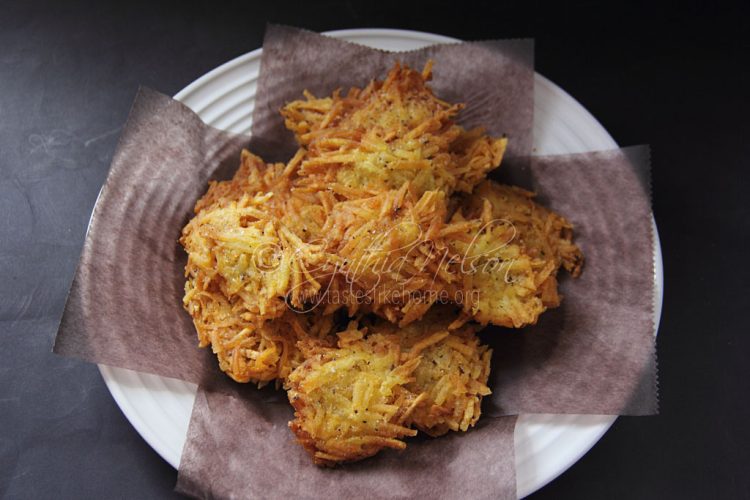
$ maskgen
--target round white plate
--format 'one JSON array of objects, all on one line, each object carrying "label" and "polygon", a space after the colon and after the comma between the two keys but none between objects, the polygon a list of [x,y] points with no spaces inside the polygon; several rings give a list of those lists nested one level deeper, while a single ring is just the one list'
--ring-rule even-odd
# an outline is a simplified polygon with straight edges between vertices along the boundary
[{"label": "round white plate", "polygon": [[[100,365],[100,370],[107,386],[122,411],[141,436],[171,465],[178,468],[197,387],[183,381]],[[563,472],[587,452],[611,426],[616,417],[589,415],[521,415],[516,426],[515,439],[518,497],[524,497],[540,488]],[[207,123],[215,127],[237,133],[249,134],[261,53],[259,49],[232,60],[201,77],[174,96],[195,111]],[[558,154],[617,148],[617,144],[596,119],[568,94],[541,75],[535,74],[534,144],[535,154]],[[327,35],[386,50],[410,50],[437,43],[450,43],[458,40],[438,35],[418,32],[386,29],[358,29],[328,32]],[[655,322],[657,329],[660,316],[663,285],[661,252],[657,233],[655,249],[656,267]]]}]

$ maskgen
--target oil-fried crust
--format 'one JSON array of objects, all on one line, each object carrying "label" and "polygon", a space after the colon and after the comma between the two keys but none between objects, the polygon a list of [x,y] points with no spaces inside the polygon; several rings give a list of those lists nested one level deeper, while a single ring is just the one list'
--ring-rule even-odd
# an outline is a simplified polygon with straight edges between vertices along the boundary
[{"label": "oil-fried crust", "polygon": [[398,337],[402,351],[402,362],[421,359],[413,373],[414,379],[406,385],[406,389],[422,397],[420,404],[411,412],[409,421],[418,429],[432,436],[438,436],[450,431],[466,431],[477,423],[481,412],[482,397],[492,393],[486,384],[489,376],[492,350],[482,343],[476,334],[477,324],[461,324],[460,317],[454,307],[440,306],[434,308],[421,319],[405,328],[397,329],[381,320],[369,328],[374,332],[387,332]]},{"label": "oil-fried crust", "polygon": [[319,189],[323,186],[348,196],[369,192],[380,192],[399,188],[408,181],[418,196],[427,191],[438,190],[449,196],[454,192],[468,192],[501,162],[508,139],[487,137],[481,129],[467,130],[454,123],[454,118],[464,105],[448,103],[437,98],[426,83],[431,77],[431,62],[421,73],[396,64],[384,81],[373,81],[364,89],[352,88],[345,96],[336,91],[331,97],[318,98],[306,92],[306,99],[290,102],[281,111],[287,128],[295,133],[298,143],[308,151],[301,165],[298,186]]},{"label": "oil-fried crust", "polygon": [[353,321],[347,330],[339,333],[336,348],[313,339],[299,342],[306,361],[294,370],[286,382],[289,400],[295,409],[295,418],[289,425],[300,443],[319,465],[327,465],[358,460],[371,456],[385,448],[403,449],[406,445],[402,439],[417,434],[413,427],[435,437],[450,431],[466,431],[476,423],[481,413],[481,399],[491,392],[486,384],[489,375],[491,350],[480,342],[472,325],[456,325],[457,313],[452,307],[444,306],[433,310],[422,319],[403,329],[383,320],[366,321],[363,328]]},{"label": "oil-fried crust", "polygon": [[540,297],[545,307],[557,307],[560,303],[561,299],[557,292],[557,271],[561,266],[574,277],[579,276],[584,262],[583,254],[578,246],[573,243],[573,225],[562,216],[534,201],[535,194],[517,187],[501,184],[488,180],[479,185],[471,195],[467,197],[466,212],[469,217],[481,217],[483,213],[485,218],[500,221],[513,229],[514,235],[511,242],[520,246],[529,257],[544,263],[541,267],[545,271],[536,278]]},{"label": "oil-fried crust", "polygon": [[416,435],[416,431],[405,425],[409,414],[420,401],[419,397],[404,387],[413,379],[412,373],[419,359],[401,363],[398,338],[374,334],[364,338],[364,332],[353,328],[341,335],[338,348],[329,348],[314,342],[303,343],[302,348],[307,360],[293,371],[286,382],[289,400],[295,410],[295,418],[289,425],[300,443],[311,455],[316,464],[325,465],[358,460],[374,455],[384,448],[402,449],[407,447],[402,438]]}]

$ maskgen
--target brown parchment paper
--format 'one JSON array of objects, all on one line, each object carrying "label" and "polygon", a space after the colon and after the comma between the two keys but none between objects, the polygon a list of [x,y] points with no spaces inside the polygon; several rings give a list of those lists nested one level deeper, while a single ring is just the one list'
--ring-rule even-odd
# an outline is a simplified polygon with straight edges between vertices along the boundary
[{"label": "brown parchment paper", "polygon": [[466,128],[482,126],[493,136],[508,136],[507,162],[525,162],[531,152],[533,117],[533,40],[526,39],[485,41],[454,44],[440,44],[409,52],[386,52],[292,27],[271,24],[267,26],[256,95],[252,131],[252,150],[268,160],[286,161],[297,149],[292,133],[285,129],[279,110],[286,102],[302,98],[301,92],[305,88],[317,96],[327,96],[340,87],[344,93],[353,86],[364,87],[374,78],[382,79],[397,60],[419,71],[430,58],[434,61],[432,87],[438,96],[448,101],[467,103],[458,120]]},{"label": "brown parchment paper", "polygon": [[575,240],[585,254],[585,265],[580,277],[572,280],[562,269],[558,275],[563,301],[561,307],[545,312],[535,326],[516,331],[489,327],[481,335],[494,349],[490,386],[493,390],[484,407],[485,415],[501,415],[527,413],[572,413],[626,415],[648,415],[658,412],[654,320],[654,249],[650,199],[650,168],[648,147],[639,146],[617,150],[567,155],[533,157],[529,170],[532,187],[542,203],[565,215],[575,226]]},{"label": "brown parchment paper", "polygon": [[262,402],[257,397],[258,390],[253,387],[240,387],[230,393],[199,389],[192,415],[186,444],[183,450],[176,489],[182,493],[199,498],[394,498],[445,498],[516,499],[515,462],[513,436],[516,416],[481,420],[471,432],[459,434],[454,433],[437,439],[411,439],[405,451],[387,450],[372,458],[334,469],[318,467],[312,464],[309,455],[296,443],[286,424],[294,415],[289,404]]},{"label": "brown parchment paper", "polygon": [[142,87],[136,97],[91,219],[78,268],[72,284],[54,347],[54,352],[108,365],[147,372],[197,383],[222,376],[210,351],[197,348],[197,337],[190,319],[181,306],[184,284],[185,253],[177,241],[198,197],[204,193],[209,177],[236,170],[241,149],[249,138],[223,132],[206,125],[190,109],[166,96]]}]

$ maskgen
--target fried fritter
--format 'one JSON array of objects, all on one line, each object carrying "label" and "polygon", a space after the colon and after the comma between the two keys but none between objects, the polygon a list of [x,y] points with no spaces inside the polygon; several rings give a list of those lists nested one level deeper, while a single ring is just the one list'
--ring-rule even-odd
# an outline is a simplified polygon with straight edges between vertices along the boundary
[{"label": "fried fritter", "polygon": [[[474,192],[468,197],[467,215],[477,217],[486,211],[493,220],[502,220],[506,224],[514,228],[515,234],[513,242],[518,243],[531,258],[545,261],[548,273],[545,279],[539,284],[541,300],[546,307],[556,307],[561,303],[557,290],[556,273],[561,266],[575,278],[580,274],[584,259],[580,248],[572,242],[573,226],[565,218],[535,202],[533,193],[514,186],[504,185],[488,180],[478,185]],[[488,212],[486,206],[487,202],[490,207]]]},{"label": "fried fritter", "polygon": [[552,268],[542,260],[533,258],[527,254],[522,246],[514,242],[515,229],[507,223],[484,218],[465,220],[458,212],[451,221],[457,225],[462,221],[466,222],[465,231],[454,235],[450,242],[453,251],[461,256],[455,272],[460,275],[462,280],[459,286],[453,289],[451,295],[473,319],[481,323],[516,328],[535,323],[545,308],[540,297],[539,284],[547,278]]},{"label": "fried fritter", "polygon": [[475,333],[476,326],[455,324],[458,316],[453,307],[445,306],[432,310],[422,319],[402,329],[383,319],[365,322],[365,327],[352,322],[347,330],[337,334],[339,340],[336,347],[313,340],[305,340],[299,343],[306,361],[293,371],[286,381],[289,399],[295,409],[295,419],[289,426],[317,464],[328,465],[357,460],[370,456],[387,447],[403,449],[406,445],[401,438],[416,435],[411,425],[435,437],[450,431],[465,431],[476,423],[481,413],[481,399],[491,392],[486,385],[489,373],[491,350],[480,342]]},{"label": "fried fritter", "polygon": [[[523,192],[510,192],[528,205],[514,206],[517,213],[501,205],[494,209],[491,201],[482,198],[478,208],[469,203],[468,213],[474,218],[466,219],[460,211],[447,223],[448,206],[442,191],[427,191],[417,201],[407,182],[400,191],[387,191],[378,195],[334,204],[322,230],[326,235],[326,251],[343,258],[348,267],[340,269],[351,294],[344,301],[352,314],[360,310],[373,312],[403,327],[420,318],[442,296],[461,305],[468,314],[481,323],[516,328],[535,323],[546,308],[558,306],[556,271],[561,264],[572,265],[581,259],[580,251],[570,241],[570,227],[562,217],[533,203]],[[490,191],[492,185],[482,184],[484,193],[494,194],[496,203],[502,193]],[[554,234],[558,236],[550,243],[542,237]],[[338,282],[332,289],[338,293],[342,283]],[[478,195],[471,195],[470,200],[475,203]],[[499,218],[507,213],[509,218]]]},{"label": "fried fritter", "polygon": [[232,303],[221,293],[211,293],[195,290],[193,281],[189,279],[186,289],[185,307],[191,315],[198,334],[200,347],[211,346],[218,359],[220,369],[237,382],[243,383],[252,382],[261,386],[275,380],[284,380],[292,370],[304,361],[302,353],[297,346],[297,342],[312,338],[324,340],[335,330],[334,317],[321,314],[322,310],[300,315],[287,307],[279,317],[263,321],[258,320],[256,315],[247,311],[242,300],[236,299]]},{"label": "fried fritter", "polygon": [[240,164],[232,179],[225,181],[209,181],[209,186],[207,191],[196,203],[194,211],[197,214],[206,209],[226,206],[232,202],[239,202],[244,196],[253,196],[257,194],[274,193],[274,201],[288,196],[289,190],[289,177],[285,164],[267,164],[259,157],[244,149],[241,153]]},{"label": "fried fritter", "polygon": [[307,360],[294,370],[287,379],[288,397],[295,410],[295,418],[289,425],[300,443],[311,455],[315,464],[326,465],[358,460],[371,456],[385,448],[403,449],[407,446],[401,439],[408,436],[415,436],[416,432],[405,425],[410,414],[421,401],[420,397],[405,389],[404,385],[413,380],[412,373],[420,360],[401,363],[398,339],[375,334],[363,339],[365,333],[353,326],[341,335],[338,348],[321,346],[315,342],[299,343]]},{"label": "fried fritter", "polygon": [[404,328],[394,330],[394,326],[382,321],[370,328],[371,331],[396,333],[402,348],[402,362],[421,359],[413,374],[415,379],[404,387],[413,393],[423,395],[423,399],[410,415],[410,422],[420,430],[432,436],[438,436],[450,431],[466,431],[477,422],[480,416],[482,397],[492,393],[486,384],[489,376],[492,351],[476,336],[477,324],[458,325],[459,318],[452,306],[435,306],[420,320]]},{"label": "fried fritter", "polygon": [[416,198],[408,182],[396,191],[386,191],[376,196],[337,203],[329,216],[323,229],[326,236],[326,250],[344,260],[344,266],[339,271],[343,281],[342,287],[347,287],[353,294],[350,301],[342,300],[352,314],[360,310],[376,313],[392,322],[405,325],[419,318],[437,299],[445,284],[460,280],[450,272],[445,254],[450,251],[440,235],[446,226],[447,210],[445,196],[441,191],[429,191]]},{"label": "fried fritter", "polygon": [[243,300],[248,311],[263,319],[277,318],[286,307],[285,299],[289,296],[293,306],[302,307],[306,297],[313,295],[319,290],[320,284],[308,271],[325,264],[327,258],[321,246],[305,243],[284,225],[257,207],[264,202],[262,195],[254,198],[244,197],[239,201],[202,210],[184,228],[181,242],[189,254],[186,275],[195,279],[195,288],[202,290],[214,285],[229,299],[236,296]]},{"label": "fried fritter", "polygon": [[[323,272],[327,259],[321,246],[307,243],[285,224],[286,220],[301,220],[290,207],[295,203],[305,204],[289,193],[289,165],[267,165],[259,158],[244,150],[240,168],[231,181],[211,182],[208,192],[196,204],[196,215],[184,228],[180,241],[188,254],[184,306],[191,315],[197,330],[201,348],[210,345],[218,358],[221,369],[238,382],[264,382],[285,377],[300,361],[295,342],[307,334],[318,336],[327,321],[322,317],[312,322],[300,315],[292,315],[287,299],[293,306],[302,307],[307,298],[317,293],[322,284],[311,275],[311,269]],[[307,217],[304,224],[313,228],[314,217]]]},{"label": "fried fritter", "polygon": [[418,406],[411,416],[411,421],[419,429],[432,436],[438,436],[450,431],[465,431],[476,424],[481,414],[481,402],[483,397],[492,393],[486,384],[489,376],[492,350],[482,344],[469,327],[456,331],[445,331],[432,333],[429,337],[422,337],[411,349],[423,348],[414,353],[422,358],[414,373],[415,381],[406,385],[407,390],[426,395],[424,402]]},{"label": "fried fritter", "polygon": [[319,194],[292,189],[292,184],[301,160],[306,152],[301,150],[285,165],[281,163],[267,164],[259,157],[244,149],[241,154],[240,166],[231,180],[223,181],[210,181],[208,190],[198,201],[195,206],[195,213],[199,214],[203,210],[226,206],[233,202],[239,202],[245,197],[258,199],[256,205],[266,216],[275,218],[298,237],[306,242],[320,237],[320,228],[325,223],[326,213],[324,205],[320,200]]},{"label": "fried fritter", "polygon": [[431,77],[432,64],[428,63],[421,73],[396,64],[384,81],[372,81],[365,89],[352,88],[345,97],[337,91],[331,97],[317,98],[306,92],[306,99],[290,102],[281,111],[287,128],[295,133],[298,143],[308,151],[301,164],[298,186],[317,190],[330,188],[347,196],[362,196],[387,190],[398,189],[406,182],[410,182],[417,195],[433,190],[439,190],[449,195],[454,192],[468,192],[501,162],[507,143],[506,138],[490,138],[480,129],[466,130],[452,121],[464,105],[448,103],[437,98],[427,84]]}]

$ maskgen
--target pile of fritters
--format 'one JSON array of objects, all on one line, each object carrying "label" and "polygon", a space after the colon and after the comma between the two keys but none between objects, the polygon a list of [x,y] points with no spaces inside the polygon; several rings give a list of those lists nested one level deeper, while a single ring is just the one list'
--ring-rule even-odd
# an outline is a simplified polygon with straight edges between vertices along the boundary
[{"label": "pile of fritters", "polygon": [[372,81],[367,87],[318,99],[305,91],[303,99],[289,103],[281,110],[286,126],[295,136],[300,148],[288,164],[270,164],[243,150],[240,167],[231,181],[211,182],[180,239],[188,255],[184,304],[197,329],[201,347],[211,346],[223,371],[236,381],[283,385],[296,412],[290,427],[317,464],[328,465],[370,457],[384,448],[405,448],[404,438],[420,431],[435,436],[451,431],[465,431],[479,419],[482,396],[487,395],[491,350],[480,342],[476,332],[487,323],[516,329],[534,323],[545,309],[558,306],[557,273],[560,266],[577,277],[584,257],[572,240],[572,226],[566,219],[534,202],[532,193],[484,179],[502,160],[507,140],[487,136],[481,129],[465,130],[454,121],[462,106],[437,99],[426,83],[432,74],[429,62],[421,73],[396,64],[384,81]]}]

